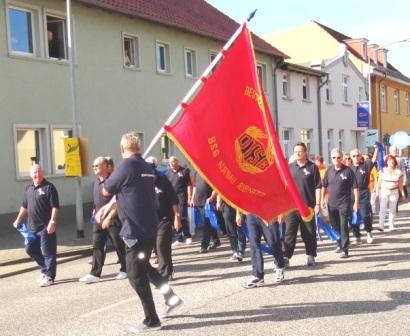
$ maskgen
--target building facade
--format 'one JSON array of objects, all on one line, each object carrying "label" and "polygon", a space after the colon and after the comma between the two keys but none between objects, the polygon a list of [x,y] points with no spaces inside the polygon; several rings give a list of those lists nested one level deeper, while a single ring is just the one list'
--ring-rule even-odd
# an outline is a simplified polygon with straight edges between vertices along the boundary
[{"label": "building facade", "polygon": [[[237,28],[238,24],[202,0],[170,1],[111,1],[79,0],[72,3],[74,45],[76,108],[80,136],[87,138],[89,142],[89,155],[91,159],[100,155],[110,155],[118,162],[120,137],[125,131],[133,130],[140,133],[146,146],[223,45]],[[2,156],[5,160],[1,182],[6,193],[0,195],[0,214],[13,213],[19,208],[30,165],[37,160],[44,166],[46,178],[53,182],[59,191],[62,206],[74,204],[75,185],[72,179],[64,176],[63,139],[72,135],[72,117],[69,84],[69,70],[65,2],[57,0],[32,0],[28,1],[0,0],[0,99],[2,108],[0,127],[0,136]],[[269,105],[274,106],[273,69],[285,55],[254,35],[253,39],[258,65],[258,70],[265,88]],[[164,139],[155,148],[151,154],[164,158],[175,152],[173,146]],[[90,201],[93,176],[82,178],[83,201]]]}]

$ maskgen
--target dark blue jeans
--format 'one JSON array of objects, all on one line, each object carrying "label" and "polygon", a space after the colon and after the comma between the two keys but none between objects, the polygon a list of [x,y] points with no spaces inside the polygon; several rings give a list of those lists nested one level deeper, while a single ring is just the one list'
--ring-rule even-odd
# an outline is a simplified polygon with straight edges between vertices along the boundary
[{"label": "dark blue jeans", "polygon": [[[364,227],[366,232],[371,232],[372,230],[372,214],[370,200],[370,192],[368,196],[369,197],[362,197],[362,195],[359,199],[359,210],[362,220],[363,218]],[[358,225],[352,225],[354,238],[355,237],[360,238],[361,234],[360,233],[360,226]]]},{"label": "dark blue jeans", "polygon": [[227,205],[225,205],[222,211],[222,213],[224,220],[227,233],[228,234],[232,252],[237,253],[244,253],[246,245],[246,239],[244,234],[240,227],[236,226],[236,210],[232,208]]},{"label": "dark blue jeans", "polygon": [[202,217],[203,223],[203,235],[201,243],[201,248],[203,249],[207,249],[210,243],[211,239],[214,241],[219,239],[218,237],[217,230],[213,228],[208,218],[206,217],[205,216],[204,207],[198,206],[197,208],[199,209]]},{"label": "dark blue jeans", "polygon": [[348,253],[349,243],[349,235],[348,220],[351,215],[349,206],[345,206],[344,208],[339,208],[328,206],[329,218],[331,226],[338,232],[341,238],[337,241],[337,245],[341,248],[342,251]]},{"label": "dark blue jeans", "polygon": [[252,275],[260,279],[264,279],[264,262],[262,253],[260,248],[261,242],[262,235],[271,249],[272,249],[273,255],[280,269],[284,267],[284,262],[279,233],[279,225],[277,222],[267,225],[258,217],[254,215],[247,215],[246,219],[249,235],[249,240],[251,253]]},{"label": "dark blue jeans", "polygon": [[56,270],[57,262],[56,264],[57,248],[56,233],[48,234],[45,226],[43,226],[37,230],[35,234],[36,238],[25,246],[26,253],[37,262],[38,265],[40,266],[41,272],[54,281],[56,274]]}]

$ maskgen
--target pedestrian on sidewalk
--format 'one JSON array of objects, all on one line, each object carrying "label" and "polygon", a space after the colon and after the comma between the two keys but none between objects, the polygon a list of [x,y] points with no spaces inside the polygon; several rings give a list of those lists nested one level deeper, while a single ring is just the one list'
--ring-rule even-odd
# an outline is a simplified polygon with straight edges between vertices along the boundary
[{"label": "pedestrian on sidewalk", "polygon": [[[306,205],[312,208],[317,216],[320,210],[321,179],[318,167],[312,162],[307,159],[307,148],[304,142],[300,142],[294,145],[294,153],[295,161],[289,164],[291,174],[300,194]],[[301,236],[305,246],[305,252],[307,257],[306,266],[314,266],[317,253],[316,226],[314,217],[309,221],[304,221],[298,211],[292,211],[286,215],[285,220],[286,228],[284,242],[285,267],[289,265],[289,261],[292,257],[295,249],[297,236],[300,227]]]},{"label": "pedestrian on sidewalk", "polygon": [[30,169],[30,176],[33,182],[26,186],[22,205],[13,225],[16,229],[21,225],[24,218],[27,217],[28,225],[29,230],[35,232],[35,239],[29,242],[25,247],[27,254],[36,261],[40,268],[41,273],[37,283],[41,287],[46,287],[51,285],[55,282],[57,264],[56,260],[57,254],[56,223],[58,214],[59,204],[58,193],[54,185],[45,179],[43,169],[39,164],[34,164]]},{"label": "pedestrian on sidewalk", "polygon": [[326,190],[328,193],[328,209],[330,222],[332,226],[339,234],[341,238],[337,242],[336,252],[340,253],[340,258],[347,258],[349,255],[349,233],[348,220],[351,215],[352,189],[354,196],[353,211],[357,211],[358,207],[358,187],[355,175],[349,167],[343,164],[343,154],[341,150],[335,147],[331,152],[331,156],[333,165],[329,167],[322,182],[322,189],[321,193],[322,207],[325,207],[324,197]]},{"label": "pedestrian on sidewalk", "polygon": [[139,332],[159,330],[161,325],[155,306],[150,285],[150,281],[159,289],[164,296],[166,306],[161,316],[165,317],[174,309],[184,303],[173,291],[168,284],[167,279],[163,278],[156,269],[152,267],[149,261],[156,239],[158,223],[157,210],[157,201],[155,193],[154,175],[151,167],[145,162],[140,153],[141,147],[141,140],[136,132],[128,132],[122,136],[120,143],[120,150],[123,159],[108,179],[104,183],[103,192],[104,196],[116,195],[118,212],[122,225],[120,234],[126,245],[126,265],[129,282],[141,300],[145,316],[143,322],[128,331],[133,332]]},{"label": "pedestrian on sidewalk", "polygon": [[[127,278],[125,256],[125,245],[119,234],[121,229],[121,223],[117,215],[116,209],[114,207],[101,222],[94,221],[93,226],[93,250],[92,265],[90,273],[80,278],[79,281],[87,284],[99,282],[104,264],[106,253],[106,247],[107,239],[109,238],[116,252],[121,265],[119,273],[115,277],[116,280],[122,280]],[[103,196],[102,192],[103,184],[110,177],[108,162],[105,157],[97,157],[94,161],[92,166],[94,173],[97,177],[94,183],[93,190],[93,215],[96,215],[101,208],[111,201],[111,197]]]}]

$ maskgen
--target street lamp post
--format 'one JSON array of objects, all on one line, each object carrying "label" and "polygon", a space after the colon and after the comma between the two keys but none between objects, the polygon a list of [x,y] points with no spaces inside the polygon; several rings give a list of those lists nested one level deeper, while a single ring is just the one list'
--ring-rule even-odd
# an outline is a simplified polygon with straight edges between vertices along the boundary
[{"label": "street lamp post", "polygon": [[[367,61],[368,69],[367,77],[368,83],[368,91],[369,111],[369,128],[373,127],[372,126],[372,115],[373,111],[372,107],[372,103],[371,82],[371,74],[372,72],[370,58],[369,52],[367,56],[368,62]],[[401,40],[395,41],[376,48],[374,50],[374,54],[375,58],[374,62],[377,68],[378,62],[378,50],[383,49],[389,46],[397,44],[406,42],[410,42],[410,38],[406,38]],[[379,130],[379,136],[381,131],[382,130]]]}]

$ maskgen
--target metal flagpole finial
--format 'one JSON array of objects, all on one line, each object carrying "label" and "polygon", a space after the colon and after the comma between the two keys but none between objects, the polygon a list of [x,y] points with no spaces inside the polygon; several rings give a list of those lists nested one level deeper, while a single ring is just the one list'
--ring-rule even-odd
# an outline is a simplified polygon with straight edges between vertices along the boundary
[{"label": "metal flagpole finial", "polygon": [[254,17],[257,10],[256,8],[252,13],[251,12],[248,18],[247,17],[247,22],[251,22],[249,21]]}]

